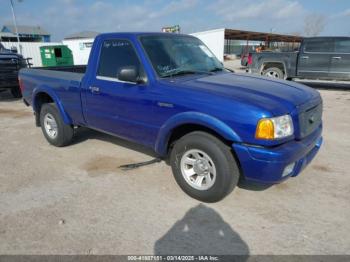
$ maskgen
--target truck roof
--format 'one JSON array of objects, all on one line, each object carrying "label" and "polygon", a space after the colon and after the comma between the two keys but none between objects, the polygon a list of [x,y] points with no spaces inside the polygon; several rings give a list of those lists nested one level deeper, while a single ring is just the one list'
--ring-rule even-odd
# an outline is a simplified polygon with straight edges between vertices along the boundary
[{"label": "truck roof", "polygon": [[145,36],[160,35],[175,36],[173,37],[182,36],[193,37],[193,36],[185,34],[172,33],[160,32],[113,32],[109,33],[104,33],[100,34],[97,36],[98,38],[103,37],[121,37],[119,36],[128,37],[134,37]]}]

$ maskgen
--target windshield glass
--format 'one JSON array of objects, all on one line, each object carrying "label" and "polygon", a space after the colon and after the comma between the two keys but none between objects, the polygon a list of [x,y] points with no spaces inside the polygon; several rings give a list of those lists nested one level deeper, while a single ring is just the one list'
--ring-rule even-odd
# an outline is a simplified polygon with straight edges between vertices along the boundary
[{"label": "windshield glass", "polygon": [[223,70],[223,66],[207,47],[198,39],[190,36],[156,35],[158,36],[145,36],[140,39],[143,46],[153,66],[159,77],[166,77],[187,74],[209,74],[214,72]]}]

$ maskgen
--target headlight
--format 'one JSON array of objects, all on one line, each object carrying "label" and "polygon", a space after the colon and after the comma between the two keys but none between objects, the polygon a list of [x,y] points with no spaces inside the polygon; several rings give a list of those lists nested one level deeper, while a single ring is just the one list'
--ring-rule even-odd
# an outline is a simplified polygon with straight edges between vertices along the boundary
[{"label": "headlight", "polygon": [[258,139],[272,140],[273,139],[279,139],[293,135],[294,131],[294,129],[292,119],[290,115],[283,115],[283,116],[271,118],[266,118],[260,119],[257,125],[255,137]]}]

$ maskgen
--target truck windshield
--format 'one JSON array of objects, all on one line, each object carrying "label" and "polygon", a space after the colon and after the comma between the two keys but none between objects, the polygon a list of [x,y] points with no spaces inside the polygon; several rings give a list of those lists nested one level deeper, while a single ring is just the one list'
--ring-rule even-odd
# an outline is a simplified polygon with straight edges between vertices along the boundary
[{"label": "truck windshield", "polygon": [[140,40],[154,68],[159,77],[171,77],[188,74],[212,74],[218,71],[223,71],[224,69],[221,63],[205,45],[198,39],[190,36],[168,35],[159,35],[157,36],[144,36],[140,38]]}]

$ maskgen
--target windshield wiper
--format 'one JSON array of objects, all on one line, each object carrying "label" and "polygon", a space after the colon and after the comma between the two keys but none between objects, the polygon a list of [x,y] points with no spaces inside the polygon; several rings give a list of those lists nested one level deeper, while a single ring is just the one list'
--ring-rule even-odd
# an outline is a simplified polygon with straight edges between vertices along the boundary
[{"label": "windshield wiper", "polygon": [[222,71],[225,69],[221,67],[216,67],[212,69],[211,68],[210,72],[215,72]]},{"label": "windshield wiper", "polygon": [[167,77],[171,77],[183,75],[190,74],[204,74],[211,75],[214,73],[209,71],[193,70],[178,70],[176,71],[165,74],[162,76],[163,78]]}]

